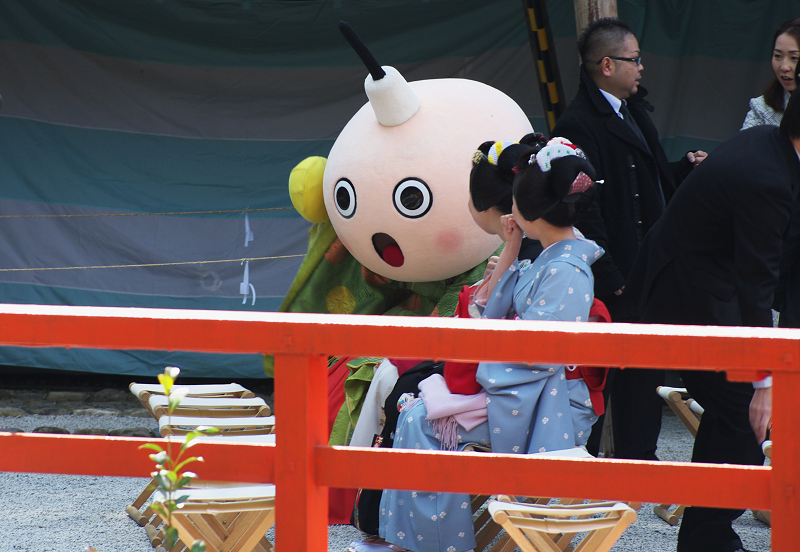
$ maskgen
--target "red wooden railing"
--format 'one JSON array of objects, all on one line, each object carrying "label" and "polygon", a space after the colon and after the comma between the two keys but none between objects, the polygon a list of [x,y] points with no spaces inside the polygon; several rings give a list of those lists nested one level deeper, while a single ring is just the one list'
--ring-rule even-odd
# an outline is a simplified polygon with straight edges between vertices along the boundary
[{"label": "red wooden railing", "polygon": [[[327,551],[327,488],[331,486],[594,498],[772,510],[772,551],[796,551],[795,524],[800,508],[796,497],[800,484],[800,438],[791,432],[800,426],[800,411],[794,398],[800,386],[800,330],[504,321],[139,309],[0,305],[0,346],[168,350],[228,353],[275,353],[275,408],[279,426],[276,445],[208,443],[197,446],[206,461],[195,469],[202,479],[276,483],[276,544],[287,551]],[[752,381],[764,370],[773,373],[773,450],[771,467],[607,460],[559,460],[510,455],[327,447],[326,359],[328,355],[362,355],[419,358],[434,358],[726,370],[730,379]],[[152,469],[152,462],[138,448],[146,439],[28,434],[0,434],[0,471],[145,477]]]}]

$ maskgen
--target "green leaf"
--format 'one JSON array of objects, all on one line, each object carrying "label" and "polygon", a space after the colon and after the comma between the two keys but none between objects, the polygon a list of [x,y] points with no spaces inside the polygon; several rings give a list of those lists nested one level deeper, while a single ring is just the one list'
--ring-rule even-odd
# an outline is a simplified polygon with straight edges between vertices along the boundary
[{"label": "green leaf", "polygon": [[195,430],[195,431],[204,435],[210,435],[215,434],[219,432],[219,429],[215,427],[211,426],[198,426]]},{"label": "green leaf", "polygon": [[178,531],[173,527],[167,527],[166,532],[167,550],[170,550],[176,546],[178,539]]},{"label": "green leaf", "polygon": [[142,445],[138,448],[141,449],[148,449],[153,450],[157,452],[162,452],[164,449],[160,446],[154,443],[148,443],[143,445]]},{"label": "green leaf", "polygon": [[167,492],[172,488],[172,484],[168,477],[162,474],[165,472],[162,469],[162,472],[154,473],[154,480],[157,482],[158,486],[162,491]]},{"label": "green leaf", "polygon": [[190,551],[191,552],[205,552],[206,548],[206,546],[205,542],[200,540],[196,540],[192,545]]},{"label": "green leaf", "polygon": [[187,448],[192,445],[197,443],[192,443],[194,440],[196,438],[203,435],[204,433],[194,430],[186,434],[184,443],[181,450],[183,452]]},{"label": "green leaf", "polygon": [[169,401],[170,409],[172,410],[185,398],[189,391],[189,387],[182,386],[180,387],[174,387],[169,394]]},{"label": "green leaf", "polygon": [[168,515],[168,511],[167,510],[161,502],[154,502],[151,504],[151,508],[159,514],[163,519],[167,519]]},{"label": "green leaf", "polygon": [[176,486],[176,489],[180,489],[184,487],[195,479],[195,477],[191,477],[183,476],[179,481]]},{"label": "green leaf", "polygon": [[177,506],[180,507],[181,503],[182,504],[188,500],[189,496],[190,495],[183,495],[179,497],[174,501]]},{"label": "green leaf", "polygon": [[162,450],[156,454],[152,454],[149,456],[151,460],[157,463],[158,464],[164,464],[169,458],[166,451]]},{"label": "green leaf", "polygon": [[179,464],[175,467],[175,471],[178,472],[186,465],[193,462],[198,461],[200,457],[191,457],[187,459],[186,459]]}]

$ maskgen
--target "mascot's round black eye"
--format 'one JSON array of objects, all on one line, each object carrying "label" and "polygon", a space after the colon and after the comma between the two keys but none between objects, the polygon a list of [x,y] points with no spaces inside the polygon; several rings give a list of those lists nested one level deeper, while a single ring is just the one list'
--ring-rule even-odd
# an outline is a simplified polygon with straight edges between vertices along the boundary
[{"label": "mascot's round black eye", "polygon": [[423,181],[416,179],[410,178],[402,181],[395,187],[393,194],[394,205],[398,211],[404,216],[410,218],[416,218],[424,216],[430,209],[432,205],[432,195],[428,186]]},{"label": "mascot's round black eye", "polygon": [[350,218],[355,214],[356,208],[356,195],[354,186],[348,179],[341,179],[336,184],[334,190],[334,198],[338,212],[345,218]]}]

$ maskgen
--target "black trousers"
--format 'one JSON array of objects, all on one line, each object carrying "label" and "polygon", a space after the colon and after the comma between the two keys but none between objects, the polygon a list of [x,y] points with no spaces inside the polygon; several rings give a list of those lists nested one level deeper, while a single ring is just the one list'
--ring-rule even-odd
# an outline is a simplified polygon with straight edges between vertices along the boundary
[{"label": "black trousers", "polygon": [[[728,382],[724,373],[701,371],[681,371],[681,376],[689,393],[703,407],[704,411],[695,441],[692,458],[692,462],[723,463],[750,465],[763,465],[764,455],[749,422],[749,407],[754,391],[750,383]],[[678,552],[730,552],[742,547],[742,542],[730,524],[742,514],[744,510],[692,507],[688,507],[683,515],[678,537]]]},{"label": "black trousers", "polygon": [[[609,373],[604,392],[606,403],[611,406],[613,421],[614,458],[645,460],[658,460],[656,453],[657,443],[661,427],[664,402],[656,392],[657,387],[665,384],[665,370],[659,370],[628,368],[624,369],[612,368]],[[593,455],[598,455],[604,420],[604,416],[600,416],[593,426],[586,449]]]},{"label": "black trousers", "polygon": [[[656,387],[664,385],[665,370],[657,370],[630,368],[623,369],[612,368],[609,372],[603,394],[607,405],[611,406],[613,421],[614,458],[642,460],[658,460],[656,453],[657,443],[660,431],[664,402],[656,392]],[[615,322],[629,323],[638,321],[618,296],[611,296],[602,297]],[[593,426],[586,448],[591,455],[598,456],[604,420],[604,416],[600,416]]]},{"label": "black trousers", "polygon": [[[694,444],[692,462],[763,465],[764,456],[749,422],[749,407],[754,391],[750,383],[728,382],[725,373],[682,370],[680,374],[689,393],[705,409]],[[692,286],[677,268],[674,260],[664,267],[653,283],[641,314],[641,322],[650,323],[709,325],[741,325],[741,316],[737,296],[724,303],[709,292]],[[743,546],[741,540],[732,528],[732,521],[742,514],[744,510],[692,507],[688,507],[683,515],[678,538],[678,552],[731,552]]]}]

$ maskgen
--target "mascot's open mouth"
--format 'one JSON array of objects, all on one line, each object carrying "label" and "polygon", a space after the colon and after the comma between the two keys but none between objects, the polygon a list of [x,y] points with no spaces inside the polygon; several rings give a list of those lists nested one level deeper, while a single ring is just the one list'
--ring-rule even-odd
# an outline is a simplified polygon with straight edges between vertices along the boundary
[{"label": "mascot's open mouth", "polygon": [[383,261],[393,267],[399,267],[403,265],[404,261],[404,257],[401,249],[395,240],[385,233],[378,233],[373,235],[372,241],[376,251]]}]

